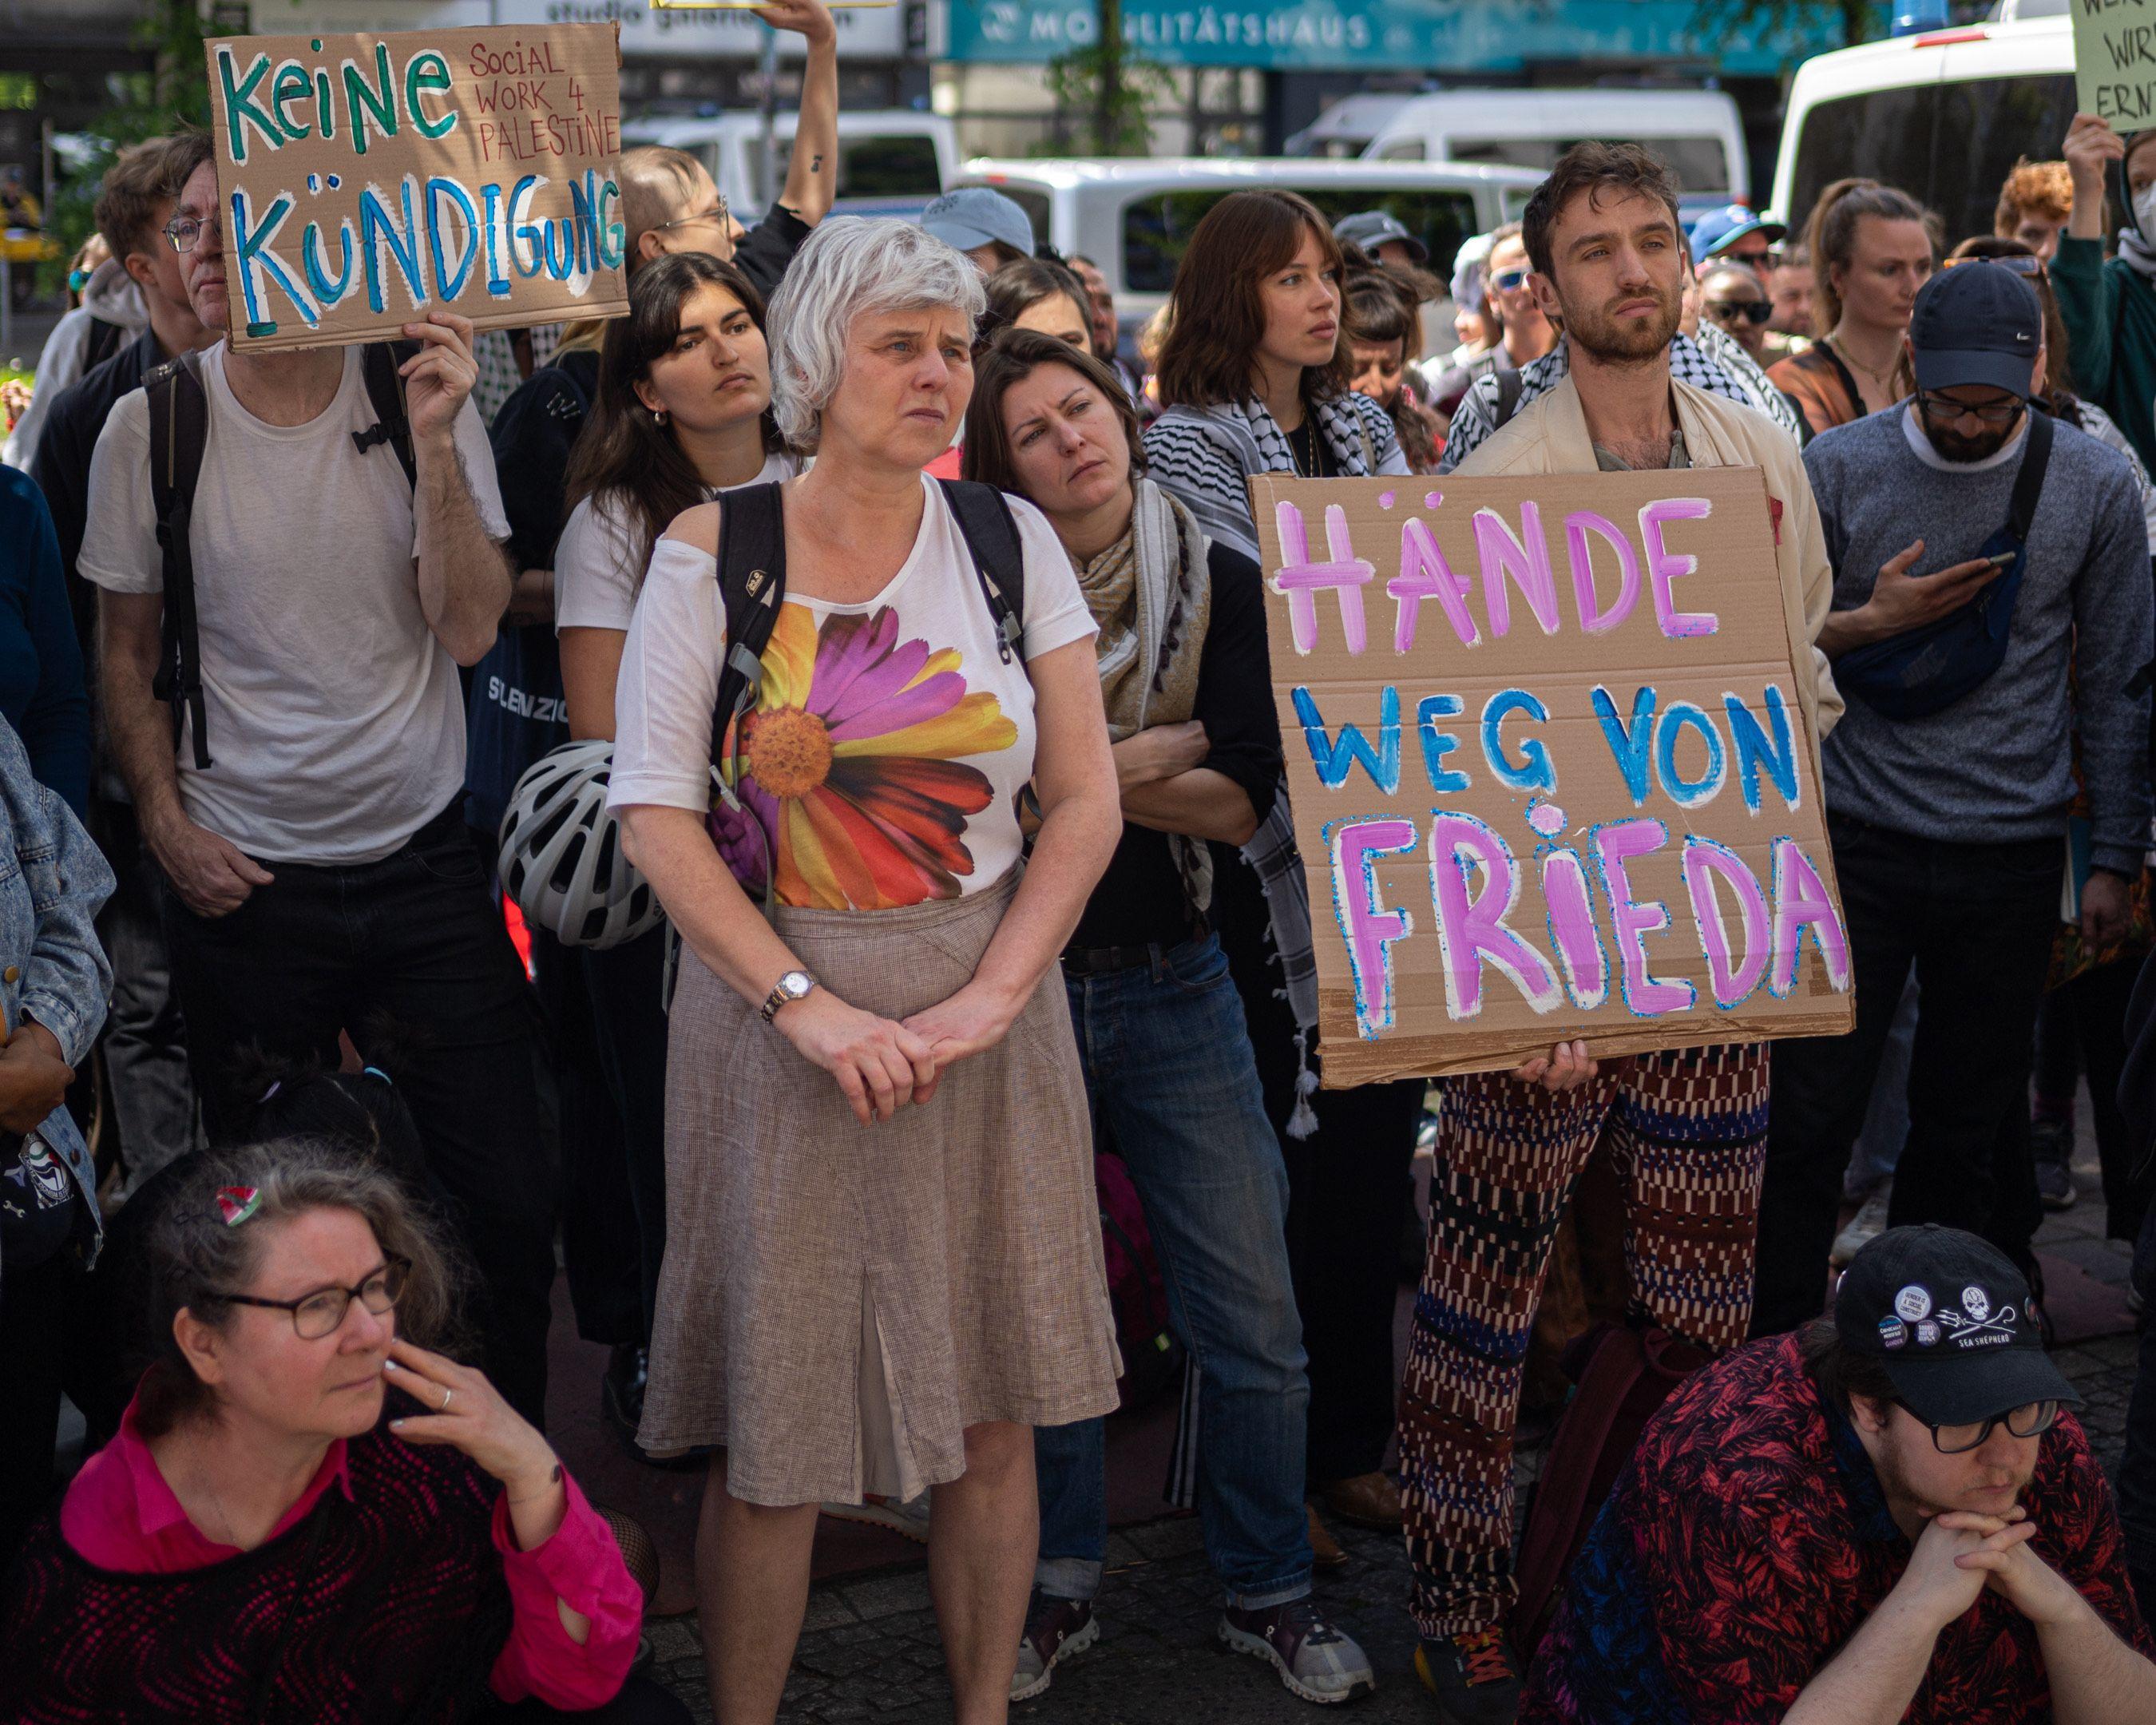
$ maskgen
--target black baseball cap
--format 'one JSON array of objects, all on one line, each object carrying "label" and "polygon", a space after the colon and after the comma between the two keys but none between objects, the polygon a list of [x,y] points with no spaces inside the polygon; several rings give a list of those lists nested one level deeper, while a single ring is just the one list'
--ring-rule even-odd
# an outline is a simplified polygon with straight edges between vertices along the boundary
[{"label": "black baseball cap", "polygon": [[1933,275],[1917,292],[1909,329],[1917,382],[1927,391],[1977,384],[2005,390],[2025,400],[2030,394],[2034,362],[2043,343],[2043,313],[2038,295],[2027,280],[1994,262],[1969,263]]},{"label": "black baseball cap", "polygon": [[1949,1425],[1979,1423],[2035,1402],[2054,1400],[2078,1405],[2082,1399],[2045,1352],[2025,1280],[2003,1252],[1972,1234],[1934,1224],[1889,1228],[1864,1246],[1848,1266],[1835,1293],[1834,1319],[1840,1339],[1851,1351],[1880,1359],[1900,1399],[1927,1425]]},{"label": "black baseball cap", "polygon": [[1405,244],[1414,262],[1419,264],[1428,262],[1429,254],[1426,245],[1395,217],[1383,211],[1367,211],[1345,216],[1334,224],[1333,235],[1340,242],[1356,244],[1373,258],[1381,244],[1395,242]]}]

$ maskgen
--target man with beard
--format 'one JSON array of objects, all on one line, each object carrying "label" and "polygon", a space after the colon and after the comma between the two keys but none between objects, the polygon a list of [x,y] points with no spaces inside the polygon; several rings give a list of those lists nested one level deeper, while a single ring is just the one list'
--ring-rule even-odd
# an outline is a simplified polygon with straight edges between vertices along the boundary
[{"label": "man with beard", "polygon": [[2123,1534],[2098,1464],[2067,1405],[2081,1399],[2044,1352],[2026,1285],[2001,1254],[1971,1235],[1938,1227],[1890,1229],[1861,1250],[1840,1283],[1832,1318],[1740,1350],[1687,1380],[1649,1424],[1571,1572],[1558,1612],[1538,1651],[1519,1719],[1538,1725],[1663,1725],[1673,1720],[1933,1725],[2109,1725],[2156,1719],[2156,1666],[2124,1565]]},{"label": "man with beard", "polygon": [[1897,1002],[1913,966],[1922,997],[1907,1087],[1910,1127],[1896,1175],[1889,1225],[1935,1221],[1983,1233],[2029,1272],[2037,1203],[2025,1140],[1999,1136],[2009,1109],[2025,1110],[2033,1029],[2057,927],[2071,814],[2085,795],[2086,821],[2067,882],[2088,949],[2101,952],[2127,932],[2129,888],[2149,843],[2148,696],[2136,678],[2152,652],[2152,601],[2146,539],[2132,466],[2121,453],[2027,408],[2046,379],[2043,315],[2029,281],[1995,263],[1972,262],[1938,274],[1917,295],[1907,341],[1917,387],[1913,400],[1820,434],[1804,455],[1835,568],[1835,608],[1820,639],[1850,700],[1847,717],[1822,752],[1828,822],[1855,964],[1856,1024],[1845,1036],[1785,1042],[1779,1047],[1759,1237],[1755,1334],[1789,1330],[1819,1312],[1841,1183]]},{"label": "man with beard", "polygon": [[[1750,1311],[1753,1220],[1767,1127],[1767,1050],[1746,1045],[1654,1052],[1598,1072],[1592,1061],[1552,1056],[1511,1076],[1496,1072],[1448,1081],[1431,1184],[1430,1250],[1417,1300],[1399,1412],[1418,1669],[1457,1725],[1510,1722],[1518,1702],[1519,1676],[1499,1625],[1513,1604],[1512,1446],[1525,1352],[1555,1230],[1580,1170],[1600,1140],[1626,1191],[1624,1238],[1632,1317],[1697,1348],[1717,1353],[1742,1342]],[[1639,146],[1589,142],[1568,151],[1527,206],[1522,230],[1537,305],[1565,331],[1567,373],[1462,463],[1460,475],[1534,475],[1722,465],[1763,469],[1775,529],[1777,572],[1815,635],[1826,616],[1832,579],[1819,520],[1794,441],[1764,415],[1672,376],[1671,352],[1688,266],[1673,183],[1662,163]],[[1825,660],[1815,649],[1799,660],[1799,697],[1815,734],[1834,722],[1841,704]]]}]

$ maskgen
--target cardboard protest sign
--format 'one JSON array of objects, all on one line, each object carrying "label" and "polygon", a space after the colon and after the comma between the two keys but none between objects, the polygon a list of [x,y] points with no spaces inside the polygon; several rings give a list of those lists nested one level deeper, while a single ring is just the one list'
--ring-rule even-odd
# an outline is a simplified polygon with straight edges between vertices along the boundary
[{"label": "cardboard protest sign", "polygon": [[561,26],[214,39],[206,44],[233,342],[237,348],[294,348],[388,338],[433,308],[455,311],[483,328],[626,313],[624,229],[615,164],[621,150],[618,37],[613,25]]},{"label": "cardboard protest sign", "polygon": [[1584,1039],[1595,1055],[1847,1030],[1854,1014],[1849,946],[1825,835],[1802,612],[1779,579],[1763,475],[1754,468],[1512,479],[1250,480],[1266,574],[1269,639],[1296,834],[1309,884],[1327,1086],[1508,1067],[1562,1040]]},{"label": "cardboard protest sign", "polygon": [[2156,0],[2071,0],[2075,53],[2077,110],[2107,119],[2122,134],[2156,123]]}]

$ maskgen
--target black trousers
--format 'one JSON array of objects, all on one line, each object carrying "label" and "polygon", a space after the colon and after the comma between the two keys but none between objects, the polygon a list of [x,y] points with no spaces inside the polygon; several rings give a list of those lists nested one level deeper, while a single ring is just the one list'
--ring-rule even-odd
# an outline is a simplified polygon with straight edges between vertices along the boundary
[{"label": "black trousers", "polygon": [[341,1029],[365,1053],[384,1034],[394,1039],[396,1076],[421,1133],[429,1165],[479,1276],[477,1319],[489,1377],[525,1418],[542,1425],[558,1173],[542,1135],[533,1080],[536,1019],[529,988],[459,815],[453,808],[382,861],[354,865],[268,865],[275,877],[225,917],[198,917],[167,887],[162,910],[176,989],[188,1027],[190,1062],[212,1142],[228,1142],[244,1130],[250,1099],[234,1093],[233,1055],[244,1046],[335,1064]]},{"label": "black trousers", "polygon": [[[662,927],[617,947],[582,950],[575,955],[591,1020],[593,1053],[613,1128],[609,1158],[578,1158],[570,1169],[570,1216],[583,1209],[595,1239],[587,1271],[592,1302],[614,1313],[618,1334],[593,1339],[646,1343],[651,1332],[665,1235],[665,1102],[668,1021],[661,1004],[665,935]],[[584,1298],[578,1296],[580,1329],[583,1324]],[[572,1296],[577,1293],[575,1260],[571,1258]]]},{"label": "black trousers", "polygon": [[1286,1002],[1274,994],[1280,974],[1265,944],[1265,900],[1250,870],[1216,847],[1214,918],[1244,1008],[1269,1118],[1279,1137],[1291,1187],[1287,1230],[1291,1269],[1303,1330],[1310,1391],[1306,1471],[1313,1486],[1378,1471],[1394,1432],[1399,1378],[1394,1355],[1394,1324],[1399,1293],[1399,1244],[1411,1199],[1409,1176],[1426,1083],[1419,1079],[1312,1094],[1317,1130],[1300,1140],[1288,1134],[1297,1072],[1294,1019]]},{"label": "black trousers", "polygon": [[1999,1177],[2001,1122],[2016,1112],[2025,1134],[2033,1031],[2057,919],[2065,848],[2059,839],[1968,845],[1924,839],[1830,814],[1828,823],[1851,940],[1856,988],[1856,1028],[1840,1037],[1784,1040],[1775,1046],[1767,1158],[1759,1219],[1753,1335],[1784,1333],[1821,1312],[1845,1166],[1865,1115],[1886,1038],[1912,965],[1922,990],[1908,1082],[1909,1136],[1896,1176],[1889,1224],[1937,1222],[1994,1237],[1995,1203],[2006,1199],[2002,1215],[2020,1212],[2019,1184],[2032,1183],[2025,1145],[2006,1192]]},{"label": "black trousers", "polygon": [[31,1268],[0,1271],[0,1575],[10,1567],[23,1536],[54,1496],[55,1444],[65,1364],[79,1295],[85,1281],[80,1258],[71,1247]]}]

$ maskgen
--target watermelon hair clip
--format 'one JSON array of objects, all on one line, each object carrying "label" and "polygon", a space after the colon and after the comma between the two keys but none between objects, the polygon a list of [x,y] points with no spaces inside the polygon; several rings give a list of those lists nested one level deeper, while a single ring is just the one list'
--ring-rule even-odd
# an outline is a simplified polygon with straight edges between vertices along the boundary
[{"label": "watermelon hair clip", "polygon": [[226,1227],[236,1227],[254,1216],[260,1208],[261,1196],[259,1189],[253,1187],[234,1187],[219,1189],[216,1195],[216,1201]]}]

